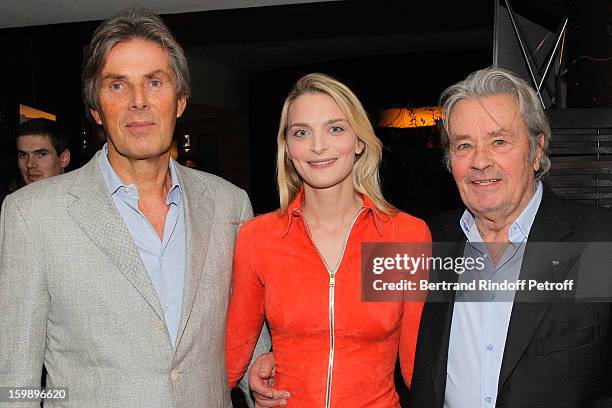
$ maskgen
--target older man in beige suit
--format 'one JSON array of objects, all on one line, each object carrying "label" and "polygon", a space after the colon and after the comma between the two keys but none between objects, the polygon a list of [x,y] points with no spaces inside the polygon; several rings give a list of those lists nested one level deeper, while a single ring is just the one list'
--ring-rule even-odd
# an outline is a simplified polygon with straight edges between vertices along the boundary
[{"label": "older man in beige suit", "polygon": [[[47,370],[46,387],[67,387],[67,398],[55,393],[44,402],[47,407],[124,407],[231,408],[224,361],[225,318],[230,288],[234,239],[239,223],[253,215],[246,192],[217,177],[180,166],[169,157],[175,121],[183,113],[189,93],[189,72],[183,52],[161,20],[150,12],[130,10],[102,23],[92,38],[83,71],[84,98],[95,121],[106,129],[107,143],[84,168],[28,186],[5,198],[1,212],[0,243],[0,407],[16,406],[10,402],[28,398],[16,388],[38,389],[43,363]],[[39,406],[36,396],[18,406]]]}]

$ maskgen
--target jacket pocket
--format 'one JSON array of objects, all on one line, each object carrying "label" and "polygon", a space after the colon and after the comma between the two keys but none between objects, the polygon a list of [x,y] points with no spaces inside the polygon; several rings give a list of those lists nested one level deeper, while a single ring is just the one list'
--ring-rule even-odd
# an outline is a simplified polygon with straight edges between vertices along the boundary
[{"label": "jacket pocket", "polygon": [[541,355],[565,351],[583,346],[595,341],[597,339],[599,331],[599,324],[593,326],[566,333],[565,334],[547,338],[536,338],[536,353]]}]

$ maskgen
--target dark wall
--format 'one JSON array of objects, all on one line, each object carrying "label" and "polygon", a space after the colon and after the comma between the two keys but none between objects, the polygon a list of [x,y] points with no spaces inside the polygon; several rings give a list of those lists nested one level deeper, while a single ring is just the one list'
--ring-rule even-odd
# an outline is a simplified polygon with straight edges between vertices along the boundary
[{"label": "dark wall", "polygon": [[590,0],[581,2],[573,2],[570,11],[570,22],[568,26],[568,38],[565,57],[566,71],[564,76],[567,86],[567,108],[612,108],[612,3],[608,0]]},{"label": "dark wall", "polygon": [[5,194],[8,192],[12,182],[13,182],[16,170],[15,159],[12,153],[12,137],[11,135],[14,124],[10,121],[16,117],[16,113],[8,98],[5,96],[0,96],[0,203],[4,198]]}]

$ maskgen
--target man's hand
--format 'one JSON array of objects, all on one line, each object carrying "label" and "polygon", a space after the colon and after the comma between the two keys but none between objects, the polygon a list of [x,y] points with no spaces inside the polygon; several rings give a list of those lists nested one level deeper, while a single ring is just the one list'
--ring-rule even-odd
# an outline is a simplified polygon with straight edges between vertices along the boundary
[{"label": "man's hand", "polygon": [[259,355],[249,371],[249,385],[255,399],[256,408],[280,407],[287,406],[287,402],[291,397],[289,392],[285,390],[276,390],[271,387],[274,385],[275,373],[275,363],[273,353],[270,352]]}]

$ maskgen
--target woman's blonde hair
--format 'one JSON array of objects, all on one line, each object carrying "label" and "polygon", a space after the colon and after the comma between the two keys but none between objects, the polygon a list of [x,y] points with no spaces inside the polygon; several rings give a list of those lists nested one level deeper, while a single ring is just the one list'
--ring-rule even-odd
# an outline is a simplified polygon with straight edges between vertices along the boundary
[{"label": "woman's blonde hair", "polygon": [[306,93],[321,93],[330,96],[342,111],[359,139],[364,145],[364,149],[356,158],[352,173],[353,188],[358,192],[368,196],[379,211],[389,214],[397,210],[383,198],[380,186],[379,167],[382,156],[382,143],[375,134],[374,130],[362,105],[355,95],[347,86],[327,75],[319,73],[312,73],[304,76],[298,80],[286,98],[282,109],[277,140],[277,180],[280,199],[280,213],[286,213],[289,205],[299,192],[303,183],[287,153],[286,142],[288,127],[288,112],[291,105],[297,98]]}]

